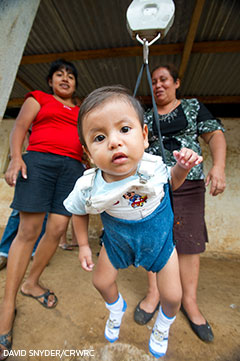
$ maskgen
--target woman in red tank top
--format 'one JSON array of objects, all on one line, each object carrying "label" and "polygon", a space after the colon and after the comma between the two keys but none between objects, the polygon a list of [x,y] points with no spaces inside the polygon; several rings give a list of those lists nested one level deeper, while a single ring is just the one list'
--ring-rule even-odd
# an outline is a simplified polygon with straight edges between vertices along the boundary
[{"label": "woman in red tank top", "polygon": [[[77,86],[77,70],[73,64],[62,60],[58,60],[52,64],[48,75],[48,84],[52,91],[52,95],[41,91],[34,91],[27,94],[26,99],[20,111],[10,136],[10,152],[11,160],[5,176],[6,182],[11,186],[15,186],[15,193],[11,207],[20,212],[20,222],[18,232],[10,249],[7,268],[7,278],[4,299],[0,309],[0,361],[8,358],[4,354],[4,350],[11,351],[12,341],[12,329],[16,312],[15,307],[15,299],[29,263],[34,244],[40,233],[44,217],[48,212],[48,219],[45,233],[42,238],[36,251],[30,273],[20,288],[22,294],[36,299],[40,304],[47,308],[54,308],[57,304],[57,297],[53,292],[39,284],[39,279],[43,271],[56,251],[59,241],[67,226],[71,215],[63,205],[63,201],[71,191],[77,179],[82,175],[84,168],[81,162],[82,158],[82,146],[78,138],[77,127],[77,120],[79,108],[73,101],[73,96]],[[22,155],[22,146],[26,133],[30,127],[32,130],[26,154]]]}]

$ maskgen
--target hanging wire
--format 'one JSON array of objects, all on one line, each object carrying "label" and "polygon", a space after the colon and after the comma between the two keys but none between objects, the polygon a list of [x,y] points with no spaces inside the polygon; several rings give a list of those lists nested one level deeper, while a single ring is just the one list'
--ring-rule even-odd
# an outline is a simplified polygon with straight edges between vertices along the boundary
[{"label": "hanging wire", "polygon": [[[142,77],[144,69],[146,68],[147,78],[151,94],[153,109],[153,118],[156,125],[160,145],[161,153],[163,161],[167,167],[166,157],[163,144],[160,126],[159,117],[156,103],[153,92],[151,76],[148,64],[148,47],[160,37],[161,36],[158,36],[149,43],[147,42],[145,38],[144,40],[140,39],[138,35],[136,37],[138,41],[142,43],[143,45],[143,55],[144,61],[139,72],[136,83],[133,95],[135,98],[139,87]],[[168,176],[168,181],[170,197],[172,209],[173,209],[173,201],[172,188],[171,186],[169,177]]]}]

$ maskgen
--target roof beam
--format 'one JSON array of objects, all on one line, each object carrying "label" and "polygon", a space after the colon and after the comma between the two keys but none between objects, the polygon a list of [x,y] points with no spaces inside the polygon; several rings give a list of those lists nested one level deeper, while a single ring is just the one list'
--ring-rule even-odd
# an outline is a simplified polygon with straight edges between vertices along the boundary
[{"label": "roof beam", "polygon": [[[197,99],[203,103],[208,104],[239,104],[240,102],[240,96],[196,96]],[[186,96],[185,98],[193,98],[192,96],[190,97]]]},{"label": "roof beam", "polygon": [[[138,46],[134,46],[132,47],[128,47],[112,48],[92,50],[75,51],[67,52],[45,54],[27,55],[23,56],[20,65],[24,65],[44,63],[50,63],[56,59],[63,58],[70,61],[78,60],[101,59],[99,58],[129,57],[142,56],[142,47]],[[234,40],[232,41],[222,41],[200,42],[194,43],[191,49],[192,53],[215,53],[240,52],[240,40]],[[177,43],[175,44],[168,44],[152,45],[150,48],[150,55],[158,55],[181,54],[184,49],[184,43]]]},{"label": "roof beam", "polygon": [[[44,63],[49,63],[57,59],[62,58],[70,61],[79,60],[84,60],[104,58],[129,57],[142,56],[142,47],[138,46],[134,46],[132,47],[127,47],[111,48],[91,50],[87,50],[66,52],[45,54],[27,55],[22,57],[21,65],[33,64]],[[163,44],[155,46],[157,45],[151,47],[151,52],[159,54],[176,54],[181,53],[183,48],[183,44]]]},{"label": "roof beam", "polygon": [[26,81],[21,78],[22,77],[17,76],[16,79],[17,82],[22,86],[29,91],[33,91],[34,90]]},{"label": "roof beam", "polygon": [[240,52],[240,42],[239,40],[233,41],[229,40],[231,41],[216,41],[202,42],[198,42],[194,43],[192,49],[192,53],[233,53]]},{"label": "roof beam", "polygon": [[7,108],[20,108],[22,105],[25,99],[23,98],[13,98],[8,101]]},{"label": "roof beam", "polygon": [[184,47],[181,64],[179,70],[179,78],[182,79],[185,73],[189,59],[191,54],[194,41],[199,22],[202,12],[205,1],[206,0],[196,0],[196,4],[195,7],[191,21],[188,33]]},{"label": "roof beam", "polygon": [[[208,104],[239,104],[240,102],[240,96],[236,95],[237,96],[198,96],[195,95],[191,96],[184,96],[184,98],[196,98],[203,103]],[[152,104],[152,100],[151,96],[139,96],[140,100],[145,104]]]},{"label": "roof beam", "polygon": [[[206,104],[239,104],[240,102],[240,96],[194,96],[194,95],[190,97],[192,98],[196,98],[200,101]],[[7,107],[10,108],[16,108],[21,107],[25,99],[23,98],[14,98],[10,100],[9,101]],[[151,104],[152,102],[151,96],[139,96],[139,99],[145,104]],[[81,99],[79,99],[79,103],[81,103]],[[186,99],[189,96],[185,96]]]}]

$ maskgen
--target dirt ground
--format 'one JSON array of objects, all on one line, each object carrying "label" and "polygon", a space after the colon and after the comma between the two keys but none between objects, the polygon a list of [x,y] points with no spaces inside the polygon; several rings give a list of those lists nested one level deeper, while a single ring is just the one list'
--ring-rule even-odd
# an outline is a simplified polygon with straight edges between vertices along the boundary
[{"label": "dirt ground", "polygon": [[[37,301],[19,294],[17,300],[17,316],[14,326],[14,332],[13,351],[19,355],[9,356],[8,361],[22,361],[28,360],[35,361],[46,360],[53,361],[57,360],[66,361],[83,360],[106,361],[146,361],[157,360],[148,353],[148,340],[155,320],[144,326],[138,326],[133,319],[134,309],[139,300],[144,297],[147,286],[146,272],[142,269],[130,268],[119,272],[118,280],[119,290],[127,301],[128,307],[122,323],[119,341],[109,344],[104,338],[104,328],[108,313],[100,296],[91,283],[92,274],[81,270],[78,258],[78,250],[66,251],[58,250],[43,274],[41,280],[43,284],[54,290],[60,301],[55,309],[48,310],[39,305]],[[160,360],[177,361],[240,361],[240,262],[228,260],[213,259],[202,257],[198,297],[201,310],[212,326],[216,338],[213,343],[207,344],[198,339],[191,330],[186,320],[180,311],[170,331],[168,353]],[[93,217],[91,221],[91,243],[95,260],[97,263],[97,253],[100,248],[98,241],[100,226],[99,219]],[[1,270],[0,275],[0,298],[2,297],[6,274],[6,270]]]}]

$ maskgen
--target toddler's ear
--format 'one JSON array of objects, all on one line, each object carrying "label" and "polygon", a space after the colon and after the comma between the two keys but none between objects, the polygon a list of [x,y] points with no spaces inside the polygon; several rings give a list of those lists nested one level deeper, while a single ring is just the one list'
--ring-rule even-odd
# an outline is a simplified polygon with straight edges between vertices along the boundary
[{"label": "toddler's ear", "polygon": [[144,143],[144,149],[147,149],[149,147],[149,143],[148,140],[145,140]]},{"label": "toddler's ear", "polygon": [[146,124],[144,124],[143,129],[144,146],[144,149],[147,149],[149,145],[148,138],[148,128]]},{"label": "toddler's ear", "polygon": [[84,145],[83,147],[83,151],[85,152],[89,159],[91,163],[94,163],[92,158],[88,150]]}]

